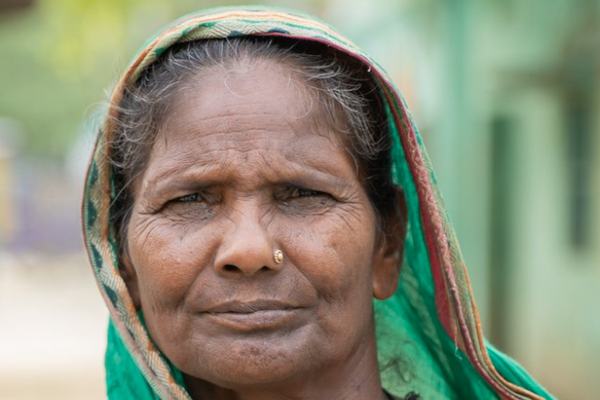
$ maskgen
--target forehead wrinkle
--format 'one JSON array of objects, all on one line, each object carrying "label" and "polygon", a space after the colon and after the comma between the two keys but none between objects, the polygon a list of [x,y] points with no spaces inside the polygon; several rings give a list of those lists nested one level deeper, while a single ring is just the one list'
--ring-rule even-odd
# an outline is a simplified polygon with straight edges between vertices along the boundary
[{"label": "forehead wrinkle", "polygon": [[[201,126],[189,124],[189,131],[182,134],[173,132],[177,138],[172,141],[173,147],[165,148],[162,142],[156,143],[151,155],[151,164],[159,163],[159,168],[153,168],[149,165],[150,169],[161,170],[166,163],[167,169],[156,177],[175,172],[180,166],[183,170],[190,165],[196,163],[204,164],[217,163],[223,164],[224,159],[232,161],[236,155],[244,153],[244,159],[248,161],[248,154],[257,151],[262,151],[262,160],[270,165],[272,157],[268,157],[269,153],[280,154],[287,160],[310,158],[314,151],[315,143],[311,140],[302,140],[308,136],[321,138],[323,146],[346,151],[346,147],[340,135],[314,122],[311,127],[291,121],[283,121],[281,130],[271,127],[267,129],[258,128],[231,130],[225,132],[208,129],[204,130]],[[196,147],[192,146],[190,140],[199,142],[201,152]],[[183,147],[175,145],[178,142],[186,143]],[[224,157],[223,152],[229,153]],[[169,136],[165,131],[164,135]],[[292,141],[289,141],[291,135]]]},{"label": "forehead wrinkle", "polygon": [[[203,160],[197,159],[185,163],[177,162],[165,169],[154,171],[144,182],[143,191],[144,197],[151,196],[173,180],[192,181],[196,180],[204,183],[249,186],[263,183],[272,184],[295,180],[313,176],[324,175],[329,176],[337,186],[348,186],[348,182],[343,179],[333,165],[303,153],[290,153],[286,154],[268,151],[267,149],[251,149],[243,152],[243,157],[232,156],[232,152],[241,153],[236,149],[213,151],[203,154]],[[248,164],[254,164],[254,168],[248,168]],[[215,159],[210,155],[216,154]]]},{"label": "forehead wrinkle", "polygon": [[[187,140],[202,140],[207,147],[220,147],[223,143],[233,140],[237,142],[251,142],[261,138],[256,136],[263,136],[262,139],[270,141],[276,140],[280,137],[280,133],[288,132],[298,136],[303,135],[308,131],[312,134],[317,134],[324,137],[331,137],[333,133],[325,133],[330,129],[324,129],[314,112],[306,116],[281,120],[268,117],[281,115],[273,112],[255,113],[244,113],[237,110],[224,117],[221,115],[205,117],[200,121],[188,121],[184,119],[172,117],[173,122],[163,126],[158,135],[166,137],[175,135],[183,137]],[[153,147],[153,152],[169,150],[169,143],[165,140],[157,141]],[[269,120],[268,125],[264,126],[257,124],[257,120]],[[208,140],[213,136],[224,135],[224,139]]]},{"label": "forehead wrinkle", "polygon": [[[219,108],[217,115],[206,114],[207,105],[210,112],[216,111],[210,109],[211,97],[205,92],[212,92],[210,88],[218,77],[223,77],[226,72],[213,67],[201,71],[190,79],[190,84],[171,100],[174,104],[163,125],[169,128],[178,128],[196,135],[200,131],[204,136],[220,133],[206,129],[202,129],[202,125],[208,125],[216,119],[222,119],[223,114],[234,119],[225,123],[244,124],[244,117],[249,119],[253,116],[267,117],[271,115],[279,115],[283,111],[280,107],[275,109],[264,107],[261,113],[244,113],[244,105],[250,103],[246,100],[241,101],[238,93],[223,99],[226,104]],[[294,86],[299,101],[294,103],[297,112],[291,114],[285,123],[300,134],[308,128],[313,133],[332,138],[336,136],[335,141],[342,143],[347,141],[347,132],[341,132],[337,124],[331,120],[330,112],[320,99],[323,94],[309,84],[294,65],[288,65],[286,61],[266,60],[256,60],[257,68],[265,64],[283,79],[281,83],[283,90],[289,92],[290,88]],[[204,112],[204,117],[199,127],[197,121],[185,121],[177,111],[181,109],[189,109],[191,105],[193,109]],[[255,102],[270,104],[263,89]],[[254,71],[250,68],[245,68],[244,73],[250,73]],[[338,112],[334,112],[334,118],[342,117]],[[255,120],[248,124],[252,129],[255,125]],[[209,79],[216,74],[217,78]],[[225,128],[221,120],[221,128]],[[161,129],[162,132],[171,129]],[[309,126],[300,126],[304,123]],[[243,72],[235,71],[240,74]]]},{"label": "forehead wrinkle", "polygon": [[[281,138],[275,135],[266,135],[258,140],[253,134],[246,138],[242,135],[234,135],[238,139],[224,140],[208,140],[209,145],[203,147],[206,151],[185,151],[188,149],[193,150],[193,146],[184,147],[181,152],[159,152],[159,156],[154,159],[147,171],[149,176],[142,180],[144,197],[152,196],[154,187],[160,184],[162,180],[175,176],[185,174],[189,171],[199,179],[203,176],[211,175],[216,180],[238,184],[244,182],[253,183],[261,179],[270,182],[281,181],[287,179],[292,181],[303,176],[303,171],[310,173],[315,171],[335,177],[336,181],[344,182],[339,176],[334,165],[328,165],[327,160],[313,157],[314,142],[305,142],[300,138],[304,135],[294,129],[293,136],[298,138],[290,148],[273,145],[278,142],[286,140],[285,135]],[[334,137],[330,134],[312,132],[308,135],[321,137],[326,147],[334,146],[340,149],[339,137]],[[202,135],[197,139],[204,140],[216,133]],[[248,163],[256,164],[256,168],[248,168]],[[257,139],[260,144],[267,145],[257,147]],[[240,147],[241,142],[248,144]],[[178,150],[176,145],[171,149]]]},{"label": "forehead wrinkle", "polygon": [[[184,170],[193,164],[205,159],[209,162],[213,153],[222,154],[232,142],[238,148],[241,143],[248,143],[247,152],[255,149],[256,134],[262,134],[268,145],[275,143],[279,137],[276,133],[281,129],[299,140],[294,142],[294,146],[279,148],[275,146],[270,149],[285,154],[287,160],[299,157],[306,158],[301,153],[311,154],[311,149],[304,146],[304,151],[298,151],[302,143],[301,137],[307,134],[320,136],[329,141],[328,145],[347,150],[345,137],[327,117],[328,111],[318,97],[316,89],[294,77],[300,74],[283,63],[270,62],[271,66],[276,65],[273,69],[285,74],[284,88],[295,86],[306,107],[302,114],[290,113],[286,119],[274,118],[264,127],[256,126],[257,116],[259,121],[272,114],[280,115],[284,108],[277,108],[244,114],[242,109],[229,105],[230,111],[225,113],[227,119],[223,120],[222,108],[210,110],[210,102],[201,84],[207,81],[207,74],[192,82],[188,89],[174,98],[175,105],[159,132],[164,138],[160,141],[156,141],[152,152],[161,154],[156,161],[169,164],[174,157],[178,164],[155,176],[155,181],[178,170]],[[202,153],[194,152],[193,146],[170,146],[170,144],[181,140],[191,139],[203,141],[201,148],[206,149]],[[225,163],[217,156],[217,160],[222,170],[228,169],[235,160],[229,160]],[[184,117],[194,113],[194,109],[199,110],[203,117],[200,121]],[[267,153],[262,153],[263,163],[272,168],[271,159]],[[224,134],[226,139],[209,139]],[[266,96],[262,94],[260,100],[268,104]],[[182,119],[180,110],[187,110]],[[191,101],[196,96],[205,96],[195,98],[199,101]],[[206,105],[211,113],[206,113]],[[295,101],[291,107],[300,103]],[[243,158],[248,159],[247,153]],[[273,126],[274,121],[279,122]],[[179,138],[171,138],[172,135]]]}]

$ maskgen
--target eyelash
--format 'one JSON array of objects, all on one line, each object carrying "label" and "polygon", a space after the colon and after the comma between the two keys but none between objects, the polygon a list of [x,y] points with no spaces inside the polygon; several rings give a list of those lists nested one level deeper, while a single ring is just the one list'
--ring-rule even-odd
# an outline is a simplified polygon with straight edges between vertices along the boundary
[{"label": "eyelash", "polygon": [[[331,198],[332,196],[324,192],[316,190],[292,186],[285,189],[285,190],[274,195],[274,200],[285,201],[314,197],[324,197]],[[167,203],[183,203],[205,202],[209,201],[201,193],[195,192],[197,193],[192,193],[173,199]]]},{"label": "eyelash", "polygon": [[206,206],[215,204],[219,201],[217,197],[210,194],[210,193],[195,192],[179,197],[175,198],[167,202],[164,206],[173,206],[190,204],[195,203]]},{"label": "eyelash", "polygon": [[199,194],[197,193],[193,193],[186,195],[172,200],[173,202],[186,203],[191,202],[195,202],[199,200],[200,198]]},{"label": "eyelash", "polygon": [[291,188],[290,192],[291,192],[290,198],[291,196],[292,198],[299,197],[307,197],[320,196],[327,195],[323,192],[322,192],[310,189],[300,188]]},{"label": "eyelash", "polygon": [[[274,197],[284,199],[307,197],[330,196],[326,193],[311,189],[307,189],[299,187],[291,187],[287,189],[285,194]],[[190,193],[180,197],[175,198],[170,202],[177,203],[193,203],[202,200],[202,198],[199,193]]]},{"label": "eyelash", "polygon": [[311,198],[332,199],[333,197],[329,194],[322,191],[291,185],[289,186],[285,186],[278,190],[273,193],[273,197],[275,201],[288,202],[296,200],[301,201],[305,200],[307,201]]}]

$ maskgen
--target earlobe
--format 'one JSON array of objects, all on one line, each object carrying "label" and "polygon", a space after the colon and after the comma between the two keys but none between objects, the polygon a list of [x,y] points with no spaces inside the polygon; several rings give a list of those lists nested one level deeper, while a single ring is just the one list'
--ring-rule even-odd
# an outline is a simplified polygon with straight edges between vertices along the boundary
[{"label": "earlobe", "polygon": [[129,255],[127,251],[123,251],[119,260],[119,271],[126,285],[134,304],[136,310],[140,310],[141,306],[141,302],[139,292],[139,286],[137,276]]},{"label": "earlobe", "polygon": [[398,253],[394,255],[390,255],[380,260],[374,267],[372,273],[372,281],[373,297],[379,300],[384,300],[392,296],[395,292],[398,286],[401,267],[401,259]]},{"label": "earlobe", "polygon": [[373,295],[376,299],[383,300],[389,298],[394,294],[398,287],[404,252],[404,243],[406,235],[407,225],[407,207],[405,199],[404,192],[398,185],[395,189],[395,206],[393,211],[383,225],[383,231],[380,237],[380,243],[374,260],[372,272],[372,279]]}]

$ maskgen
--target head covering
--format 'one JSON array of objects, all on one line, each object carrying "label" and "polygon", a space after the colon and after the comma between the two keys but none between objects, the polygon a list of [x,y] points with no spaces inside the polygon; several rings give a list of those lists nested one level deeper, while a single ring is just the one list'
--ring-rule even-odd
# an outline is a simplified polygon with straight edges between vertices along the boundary
[{"label": "head covering", "polygon": [[[408,209],[408,231],[405,244],[405,255],[397,292],[388,300],[375,302],[378,355],[384,389],[398,396],[416,390],[424,400],[443,399],[553,399],[512,360],[489,345],[483,336],[467,273],[452,226],[446,214],[433,171],[419,134],[402,96],[383,69],[359,48],[324,23],[301,14],[261,7],[215,9],[186,16],[168,26],[146,43],[119,81],[110,99],[109,113],[115,113],[126,87],[132,84],[144,69],[159,58],[165,50],[177,43],[209,39],[249,36],[279,36],[323,43],[349,55],[365,64],[371,72],[386,105],[392,138],[393,180],[404,188]],[[145,327],[141,313],[137,313],[124,281],[119,272],[115,234],[110,222],[110,205],[116,195],[110,162],[110,145],[113,135],[112,115],[107,115],[101,127],[87,175],[83,204],[83,224],[86,248],[101,292],[110,311],[110,320],[106,358],[108,394],[110,399],[189,399],[181,374],[160,352],[152,342]],[[390,366],[399,357],[406,360],[407,369],[399,374]]]}]

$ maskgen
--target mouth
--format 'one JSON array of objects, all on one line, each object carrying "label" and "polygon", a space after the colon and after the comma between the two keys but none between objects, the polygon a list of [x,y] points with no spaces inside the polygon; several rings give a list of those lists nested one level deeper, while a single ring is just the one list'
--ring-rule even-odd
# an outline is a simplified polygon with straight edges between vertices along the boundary
[{"label": "mouth", "polygon": [[300,319],[301,313],[306,309],[283,302],[270,300],[261,300],[248,302],[234,301],[222,303],[209,308],[201,314],[225,328],[232,330],[245,332],[271,330],[294,326]]}]

